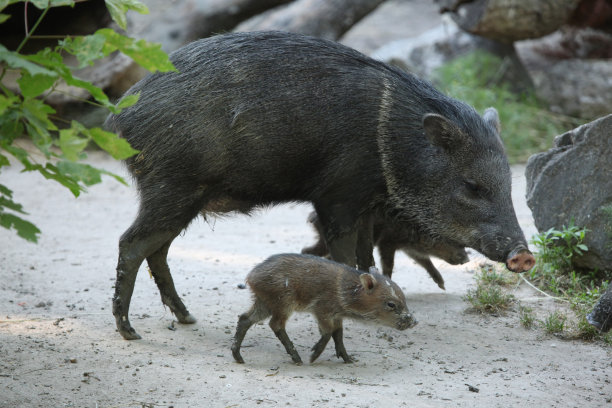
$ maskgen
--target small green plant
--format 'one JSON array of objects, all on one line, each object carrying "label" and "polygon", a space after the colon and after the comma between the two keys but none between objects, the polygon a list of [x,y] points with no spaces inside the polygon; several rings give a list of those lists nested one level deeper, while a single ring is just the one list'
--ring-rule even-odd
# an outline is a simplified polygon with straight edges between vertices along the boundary
[{"label": "small green plant", "polygon": [[537,99],[533,93],[524,93],[520,95],[513,93],[508,85],[501,80],[505,65],[503,60],[496,56],[483,51],[478,51],[456,59],[440,68],[437,72],[434,81],[448,94],[470,104],[481,112],[488,107],[493,106],[498,110],[502,127],[502,137],[511,163],[524,162],[533,154],[547,149],[551,146],[554,136],[562,133],[583,123],[579,120],[550,112]]},{"label": "small green plant", "polygon": [[484,313],[496,314],[506,310],[510,307],[514,300],[514,296],[506,293],[498,286],[479,283],[475,288],[469,289],[463,299],[471,304],[473,309],[479,312]]},{"label": "small green plant", "polygon": [[[150,71],[173,71],[174,67],[159,45],[126,37],[109,28],[103,28],[90,35],[60,37],[35,35],[37,28],[49,10],[54,7],[73,7],[77,0],[0,0],[0,25],[9,19],[23,19],[29,7],[35,7],[43,11],[32,27],[26,25],[23,39],[15,50],[10,50],[0,44],[0,168],[11,165],[10,156],[20,162],[24,171],[37,171],[45,178],[58,182],[77,196],[89,186],[100,182],[103,174],[111,176],[125,184],[121,177],[81,162],[86,156],[84,149],[91,141],[117,159],[124,159],[137,153],[125,140],[98,127],[89,128],[76,121],[66,121],[45,101],[51,93],[57,92],[60,84],[84,89],[91,95],[85,102],[106,108],[110,112],[117,113],[137,102],[139,95],[130,95],[115,105],[101,89],[75,75],[76,71],[113,52],[120,51]],[[0,226],[15,230],[18,236],[36,243],[40,230],[34,225],[21,217],[26,214],[22,205],[14,201],[12,191],[0,183]],[[129,10],[147,14],[147,7],[137,0],[104,0],[112,19],[124,30],[127,24],[125,13]],[[23,46],[36,37],[48,39],[57,38],[57,46],[46,47],[33,54],[23,53]],[[7,6],[16,3],[23,3],[22,15],[3,14]],[[2,82],[9,70],[18,78],[14,88]],[[18,142],[24,137],[31,141],[33,149]],[[71,65],[68,61],[68,54],[76,57],[77,62]]]},{"label": "small green plant", "polygon": [[528,329],[533,328],[536,322],[536,319],[532,308],[525,306],[520,305],[519,308],[519,318],[522,326]]},{"label": "small green plant", "polygon": [[481,267],[480,274],[475,278],[479,281],[485,284],[489,285],[493,285],[506,286],[517,282],[518,276],[519,275],[507,273],[504,269],[499,267],[500,264],[496,265],[488,264]]},{"label": "small green plant", "polygon": [[546,332],[550,334],[555,334],[562,333],[567,319],[566,315],[559,311],[554,311],[547,316],[542,322],[543,327]]},{"label": "small green plant", "polygon": [[538,249],[538,259],[541,263],[550,265],[556,269],[564,271],[571,271],[572,267],[572,258],[576,255],[581,255],[588,250],[587,246],[583,243],[587,232],[587,228],[579,228],[570,222],[569,226],[563,226],[561,230],[552,228],[542,233],[534,235],[532,242]]}]

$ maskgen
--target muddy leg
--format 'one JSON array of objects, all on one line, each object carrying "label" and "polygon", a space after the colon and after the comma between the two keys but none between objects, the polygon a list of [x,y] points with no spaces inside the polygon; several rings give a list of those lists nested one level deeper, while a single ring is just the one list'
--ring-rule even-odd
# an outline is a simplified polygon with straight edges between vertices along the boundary
[{"label": "muddy leg", "polygon": [[371,266],[374,266],[373,249],[373,220],[371,216],[367,215],[363,215],[358,223],[358,230],[356,248],[356,257],[357,269],[364,271],[368,271]]},{"label": "muddy leg", "polygon": [[169,307],[172,312],[177,318],[180,323],[189,324],[195,323],[196,319],[190,314],[178,295],[167,263],[167,253],[172,242],[172,238],[151,255],[147,257],[147,262],[161,295],[162,302]]},{"label": "muddy leg", "polygon": [[329,251],[325,242],[324,238],[324,234],[322,225],[315,211],[314,211],[309,214],[308,218],[308,222],[311,223],[318,239],[316,243],[309,247],[304,247],[300,253],[309,254],[322,257],[326,257],[329,255]]},{"label": "muddy leg", "polygon": [[319,341],[313,346],[312,351],[313,351],[310,357],[310,361],[311,363],[315,361],[320,355],[323,351],[328,343],[331,337],[331,333],[323,333]]},{"label": "muddy leg", "polygon": [[380,256],[381,260],[382,274],[391,279],[394,266],[394,258],[397,247],[393,244],[382,240],[378,242],[378,249]]},{"label": "muddy leg", "polygon": [[419,265],[426,269],[430,276],[434,281],[441,289],[445,290],[444,280],[439,271],[435,267],[431,261],[430,257],[425,255],[425,256],[415,252],[407,251],[407,254],[413,258]]},{"label": "muddy leg", "polygon": [[269,325],[278,339],[279,339],[285,348],[286,352],[290,355],[294,363],[298,365],[302,365],[302,361],[294,345],[288,336],[285,330],[285,324],[288,316],[283,316],[273,315],[269,323]]},{"label": "muddy leg", "polygon": [[332,333],[332,337],[334,341],[335,345],[336,352],[336,356],[343,359],[345,363],[351,363],[354,361],[347,353],[343,343],[343,330],[342,325]]},{"label": "muddy leg", "polygon": [[236,332],[231,346],[232,354],[236,362],[241,363],[245,363],[240,352],[241,345],[247,331],[252,325],[267,318],[270,314],[269,310],[260,302],[257,299],[249,311],[239,316]]},{"label": "muddy leg", "polygon": [[113,299],[113,315],[115,316],[117,328],[124,339],[128,340],[132,340],[141,338],[132,327],[129,321],[129,308],[136,278],[138,270],[145,257],[156,250],[172,236],[166,233],[159,232],[143,236],[137,236],[133,233],[135,224],[120,238],[119,251],[119,258],[117,268],[117,277],[115,287],[115,293]]}]

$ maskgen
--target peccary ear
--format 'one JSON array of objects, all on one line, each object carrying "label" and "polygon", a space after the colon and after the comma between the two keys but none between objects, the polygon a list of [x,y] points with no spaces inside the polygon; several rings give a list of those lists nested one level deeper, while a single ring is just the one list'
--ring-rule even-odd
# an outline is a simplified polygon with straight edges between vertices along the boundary
[{"label": "peccary ear", "polygon": [[451,149],[459,146],[466,142],[467,138],[466,136],[457,125],[447,118],[439,114],[432,113],[424,114],[423,121],[423,125],[426,135],[433,145],[441,147],[445,149]]},{"label": "peccary ear", "polygon": [[483,118],[485,122],[492,126],[496,130],[498,134],[501,133],[501,125],[498,113],[496,109],[492,107],[488,107],[485,111],[483,115]]},{"label": "peccary ear", "polygon": [[374,276],[369,273],[362,273],[359,277],[363,287],[367,290],[372,290],[377,284],[377,282]]}]

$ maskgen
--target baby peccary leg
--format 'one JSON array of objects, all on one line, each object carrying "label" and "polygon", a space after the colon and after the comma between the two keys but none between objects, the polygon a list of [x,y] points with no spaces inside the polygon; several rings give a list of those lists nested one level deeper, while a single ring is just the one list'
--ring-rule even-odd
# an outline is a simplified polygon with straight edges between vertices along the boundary
[{"label": "baby peccary leg", "polygon": [[343,343],[343,328],[341,327],[332,332],[332,337],[334,340],[336,352],[336,356],[343,359],[345,363],[352,363],[353,359],[347,353]]},{"label": "baby peccary leg", "polygon": [[322,335],[319,341],[312,347],[312,351],[313,351],[310,357],[310,362],[312,363],[318,358],[325,348],[330,339],[332,335],[331,333],[322,333]]},{"label": "baby peccary leg", "polygon": [[267,318],[271,314],[267,308],[259,301],[257,299],[251,309],[247,312],[239,316],[239,318],[236,331],[231,348],[234,359],[239,363],[245,363],[240,352],[241,345],[246,333],[252,325]]},{"label": "baby peccary leg", "polygon": [[302,365],[302,360],[297,351],[294,345],[288,336],[285,330],[285,324],[289,316],[280,314],[273,314],[270,320],[269,325],[278,339],[279,339],[285,348],[286,352],[290,355],[294,363],[298,365]]}]

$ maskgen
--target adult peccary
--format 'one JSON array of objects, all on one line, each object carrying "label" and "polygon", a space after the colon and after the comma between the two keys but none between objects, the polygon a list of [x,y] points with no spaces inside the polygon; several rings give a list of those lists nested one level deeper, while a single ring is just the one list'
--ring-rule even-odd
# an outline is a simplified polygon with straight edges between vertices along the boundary
[{"label": "adult peccary", "polygon": [[170,57],[179,72],[149,75],[132,87],[127,94],[141,93],[138,103],[107,119],[107,127],[123,136],[140,153],[126,161],[129,170],[136,180],[140,196],[140,209],[135,221],[120,238],[113,311],[120,334],[127,339],[140,339],[128,320],[129,305],[139,265],[146,259],[161,293],[161,298],[182,324],[196,321],[178,297],[165,259],[173,239],[199,214],[249,213],[255,207],[291,201],[312,202],[324,226],[326,241],[333,259],[366,271],[373,263],[371,213],[381,211],[423,227],[431,236],[476,249],[495,261],[504,261],[511,271],[526,271],[535,262],[516,219],[512,203],[510,171],[499,134],[497,111],[489,108],[482,118],[472,107],[439,93],[431,84],[334,42],[275,31],[223,35],[196,41],[176,51]]},{"label": "adult peccary", "polygon": [[[465,249],[451,242],[435,241],[414,227],[406,223],[398,225],[392,220],[386,220],[380,217],[373,217],[373,244],[378,247],[383,275],[391,279],[394,266],[395,251],[401,249],[427,271],[430,276],[441,289],[445,290],[444,279],[431,260],[430,255],[440,258],[451,264],[456,265],[466,263],[469,259]],[[311,246],[302,249],[302,253],[325,257],[329,257],[329,251],[324,240],[323,227],[315,212],[311,212],[308,217],[308,221],[313,227],[317,235],[317,241]]]},{"label": "adult peccary", "polygon": [[252,325],[270,317],[269,325],[295,363],[301,364],[302,360],[285,330],[285,324],[294,311],[300,311],[312,313],[317,321],[321,337],[312,349],[310,362],[316,361],[332,337],[334,341],[337,357],[348,363],[352,362],[343,345],[343,318],[350,318],[383,325],[402,330],[415,326],[417,322],[409,312],[403,292],[394,282],[380,274],[372,267],[369,273],[363,273],[346,265],[309,255],[290,254],[274,255],[255,267],[248,275],[246,280],[254,296],[254,302],[249,311],[239,316],[236,332],[231,349],[235,360],[240,363],[245,363],[239,351],[245,334]]}]

